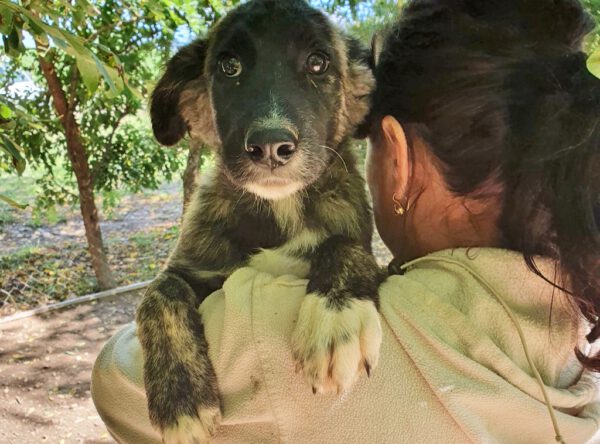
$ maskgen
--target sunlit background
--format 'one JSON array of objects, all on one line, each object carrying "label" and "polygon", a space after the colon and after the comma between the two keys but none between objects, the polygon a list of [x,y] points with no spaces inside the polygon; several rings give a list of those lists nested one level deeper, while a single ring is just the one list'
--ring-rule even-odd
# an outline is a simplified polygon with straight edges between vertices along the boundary
[{"label": "sunlit background", "polygon": [[[173,246],[184,206],[197,182],[213,164],[210,148],[199,141],[184,141],[172,149],[159,146],[153,138],[146,109],[149,95],[166,61],[181,46],[207,33],[215,21],[239,2],[227,0],[0,0],[0,33],[3,39],[0,54],[0,442],[15,443],[112,443],[91,404],[88,381],[93,360],[103,343],[122,325],[130,321],[141,291],[134,291],[158,273]],[[399,13],[401,0],[311,0],[312,4],[327,11],[334,21],[368,45],[372,37]],[[82,305],[68,311],[51,311],[44,317],[29,316],[56,304],[95,301],[99,303]],[[389,254],[376,237],[373,250],[382,265],[389,260]],[[600,0],[583,0],[595,17],[600,17]],[[586,49],[592,53],[600,42],[597,31],[586,41]],[[590,58],[590,69],[600,74],[600,56]],[[365,146],[357,142],[356,148],[360,155]],[[23,320],[6,324],[10,318]]]}]

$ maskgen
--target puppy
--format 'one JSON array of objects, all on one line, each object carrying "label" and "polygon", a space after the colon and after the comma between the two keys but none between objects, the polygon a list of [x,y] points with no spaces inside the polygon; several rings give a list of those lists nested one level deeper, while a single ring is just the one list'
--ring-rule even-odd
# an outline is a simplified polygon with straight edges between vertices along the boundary
[{"label": "puppy", "polygon": [[199,189],[185,214],[180,237],[164,271],[153,281],[137,311],[138,335],[143,348],[145,381],[150,417],[167,443],[206,441],[220,420],[220,399],[215,374],[208,357],[198,305],[236,269],[246,264],[276,274],[292,273],[308,278],[307,296],[302,305],[292,342],[293,355],[315,393],[348,390],[362,369],[369,373],[377,364],[382,334],[376,306],[380,271],[371,253],[372,218],[363,180],[350,147],[350,137],[366,115],[374,82],[367,54],[358,43],[337,30],[322,13],[299,0],[252,0],[229,13],[207,36],[180,50],[170,61],[151,98],[151,117],[156,138],[165,145],[173,145],[188,133],[215,147],[218,166],[209,183]]}]

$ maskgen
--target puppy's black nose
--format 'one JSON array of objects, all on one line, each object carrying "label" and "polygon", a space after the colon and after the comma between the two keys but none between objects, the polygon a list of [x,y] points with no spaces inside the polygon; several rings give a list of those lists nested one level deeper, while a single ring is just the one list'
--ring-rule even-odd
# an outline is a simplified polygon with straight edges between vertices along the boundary
[{"label": "puppy's black nose", "polygon": [[245,150],[249,157],[255,162],[265,164],[272,168],[284,165],[292,158],[297,149],[297,141],[293,134],[288,130],[284,129],[262,129],[251,131],[247,138]]}]

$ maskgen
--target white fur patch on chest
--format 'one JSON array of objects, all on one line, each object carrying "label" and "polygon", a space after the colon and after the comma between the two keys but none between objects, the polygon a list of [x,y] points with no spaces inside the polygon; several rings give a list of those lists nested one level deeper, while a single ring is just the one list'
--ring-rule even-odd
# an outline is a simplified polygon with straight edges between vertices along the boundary
[{"label": "white fur patch on chest", "polygon": [[326,238],[326,232],[323,230],[317,230],[305,228],[295,236],[279,248],[269,249],[263,250],[252,257],[249,263],[250,266],[261,271],[266,272],[275,276],[290,275],[294,275],[300,278],[308,277],[310,269],[310,262],[302,257],[304,252],[308,252],[316,248]]},{"label": "white fur patch on chest", "polygon": [[304,259],[291,256],[277,249],[265,249],[252,256],[248,264],[251,267],[262,272],[268,273],[276,277],[287,275],[293,275],[299,278],[307,278],[310,270],[310,263]]},{"label": "white fur patch on chest", "polygon": [[294,194],[283,199],[273,200],[270,202],[271,210],[277,224],[282,231],[289,236],[292,236],[301,230],[304,224],[303,221],[303,204],[299,193],[294,193]]},{"label": "white fur patch on chest", "polygon": [[318,229],[304,228],[282,246],[276,249],[287,254],[295,254],[309,252],[314,249],[326,239],[328,233],[323,229]]},{"label": "white fur patch on chest", "polygon": [[304,187],[303,183],[298,181],[290,181],[286,183],[251,182],[245,184],[244,188],[250,192],[264,199],[276,202],[290,198],[296,193]]}]

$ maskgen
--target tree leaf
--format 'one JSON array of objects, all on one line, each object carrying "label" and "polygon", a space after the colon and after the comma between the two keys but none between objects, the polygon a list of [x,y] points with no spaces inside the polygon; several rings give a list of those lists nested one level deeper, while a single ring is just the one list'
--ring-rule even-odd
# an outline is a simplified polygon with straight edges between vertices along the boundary
[{"label": "tree leaf", "polygon": [[20,204],[17,202],[4,195],[0,194],[0,201],[3,201],[12,207],[23,210],[27,208],[29,206],[26,204]]},{"label": "tree leaf", "polygon": [[51,37],[53,42],[60,48],[76,59],[77,66],[82,76],[83,82],[91,93],[94,93],[98,87],[100,76],[104,79],[109,88],[109,92],[114,96],[118,95],[123,89],[123,81],[118,72],[105,64],[90,50],[85,45],[85,40],[66,31],[46,24],[41,20],[24,9],[23,13],[29,21],[31,26],[45,33]]},{"label": "tree leaf", "polygon": [[13,12],[8,8],[4,6],[0,6],[0,33],[4,34],[8,34],[11,30],[13,25]]},{"label": "tree leaf", "polygon": [[125,79],[125,85],[126,87],[134,97],[141,101],[142,101],[146,100],[141,91],[133,86]]},{"label": "tree leaf", "polygon": [[104,79],[109,88],[108,95],[110,97],[114,97],[120,93],[123,89],[123,80],[119,74],[116,69],[112,68],[101,62],[95,54],[92,54],[92,56],[100,73]]},{"label": "tree leaf", "polygon": [[79,37],[71,34],[63,30],[55,30],[59,32],[61,37],[65,39],[72,48],[79,54],[83,56],[90,57],[88,53],[92,52],[85,46],[85,42]]},{"label": "tree leaf", "polygon": [[74,23],[77,27],[78,26],[84,23],[86,19],[86,13],[85,9],[80,6],[79,2],[78,2],[75,7],[73,13]]},{"label": "tree leaf", "polygon": [[89,92],[93,94],[97,89],[99,84],[100,78],[100,74],[95,63],[91,60],[86,57],[82,56],[77,56],[76,61],[77,67],[82,77],[84,83]]},{"label": "tree leaf", "polygon": [[24,48],[22,42],[22,34],[21,30],[16,27],[13,27],[9,34],[6,36],[5,45],[8,48],[7,53],[12,56],[16,56],[22,52]]},{"label": "tree leaf", "polygon": [[4,130],[5,131],[11,131],[15,129],[17,125],[17,123],[15,120],[11,120],[6,122],[0,123],[0,129]]},{"label": "tree leaf", "polygon": [[587,67],[590,72],[595,76],[600,79],[600,50],[598,50],[590,55],[587,61]]},{"label": "tree leaf", "polygon": [[13,161],[13,165],[20,176],[25,169],[26,165],[25,159],[20,153],[24,150],[10,138],[4,134],[0,134],[0,149],[12,157]]},{"label": "tree leaf", "polygon": [[13,113],[11,109],[3,103],[0,102],[0,117],[1,119],[10,120],[13,115]]}]

